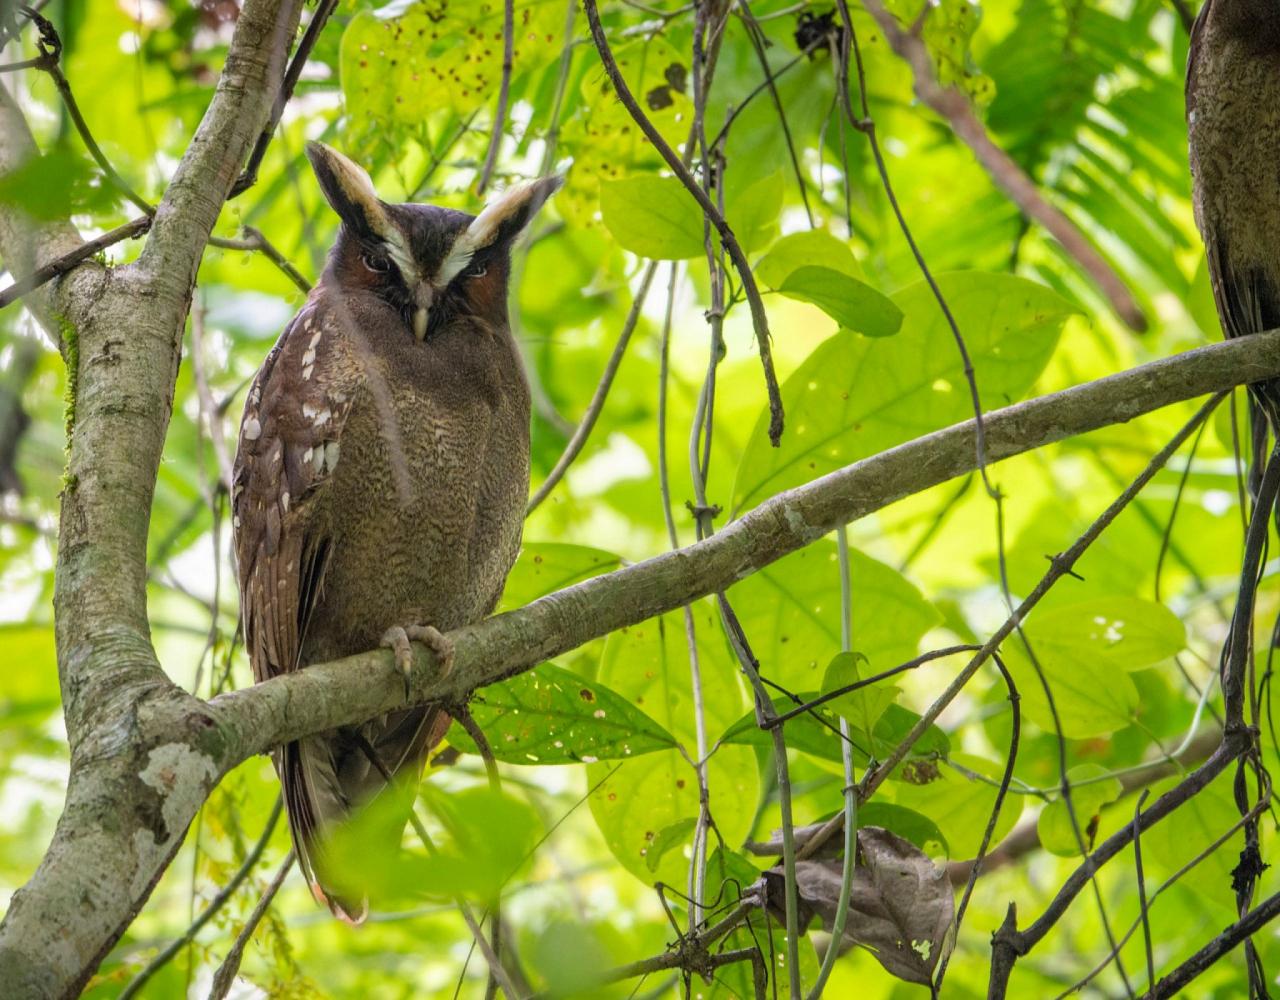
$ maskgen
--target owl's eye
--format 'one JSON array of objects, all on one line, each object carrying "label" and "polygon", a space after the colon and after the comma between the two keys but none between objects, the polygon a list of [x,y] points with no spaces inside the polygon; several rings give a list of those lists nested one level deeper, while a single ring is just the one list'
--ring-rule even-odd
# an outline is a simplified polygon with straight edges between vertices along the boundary
[{"label": "owl's eye", "polygon": [[487,265],[483,263],[479,263],[471,266],[464,272],[464,276],[470,278],[476,278],[483,277],[487,272]]},{"label": "owl's eye", "polygon": [[389,271],[389,262],[384,258],[370,254],[364,254],[361,259],[363,264],[369,271],[377,273],[385,273]]}]

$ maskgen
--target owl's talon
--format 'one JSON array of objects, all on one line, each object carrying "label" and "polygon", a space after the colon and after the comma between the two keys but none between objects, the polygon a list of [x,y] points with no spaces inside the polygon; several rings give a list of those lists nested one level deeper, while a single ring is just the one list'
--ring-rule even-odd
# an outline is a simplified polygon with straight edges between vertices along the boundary
[{"label": "owl's talon", "polygon": [[426,625],[412,625],[404,629],[408,638],[422,643],[436,655],[439,664],[440,678],[447,678],[453,670],[454,651],[453,643],[434,626]]},{"label": "owl's talon", "polygon": [[384,634],[381,641],[382,647],[391,649],[394,653],[397,667],[401,675],[404,688],[405,698],[407,702],[411,692],[410,684],[413,664],[413,654],[409,636],[405,628],[398,626],[391,626]]},{"label": "owl's talon", "polygon": [[441,677],[447,677],[452,671],[454,652],[453,644],[435,627],[427,625],[411,625],[406,627],[393,626],[384,633],[381,642],[382,646],[393,650],[398,668],[402,676],[406,701],[410,698],[413,657],[411,641],[420,642],[433,652],[438,659]]}]

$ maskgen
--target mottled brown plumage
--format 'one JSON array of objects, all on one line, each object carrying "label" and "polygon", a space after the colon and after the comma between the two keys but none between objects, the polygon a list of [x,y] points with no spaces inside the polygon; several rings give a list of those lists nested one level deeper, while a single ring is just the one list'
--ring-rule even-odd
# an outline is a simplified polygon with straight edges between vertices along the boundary
[{"label": "mottled brown plumage", "polygon": [[[423,638],[449,658],[440,633],[477,621],[493,610],[519,546],[529,471],[529,394],[506,308],[510,245],[559,182],[551,178],[509,190],[477,217],[427,205],[384,205],[362,170],[331,149],[314,143],[307,149],[323,191],[343,222],[324,275],[266,359],[248,391],[234,473],[233,509],[245,639],[257,681],[389,643],[405,667],[409,638]],[[361,746],[367,739],[390,772],[417,779],[429,748],[441,739],[450,719],[436,707],[413,707],[347,730],[292,743],[276,754],[294,845],[312,887],[337,915],[359,920],[365,901],[338,887],[326,851],[326,831],[384,788],[384,780]]]},{"label": "mottled brown plumage", "polygon": [[[1280,327],[1280,4],[1273,0],[1207,0],[1193,27],[1186,85],[1187,117],[1195,215],[1206,246],[1209,275],[1224,335],[1235,337]],[[1266,430],[1280,428],[1280,383],[1268,382],[1250,386],[1255,408],[1255,441],[1253,471],[1256,480],[1266,459]]]}]

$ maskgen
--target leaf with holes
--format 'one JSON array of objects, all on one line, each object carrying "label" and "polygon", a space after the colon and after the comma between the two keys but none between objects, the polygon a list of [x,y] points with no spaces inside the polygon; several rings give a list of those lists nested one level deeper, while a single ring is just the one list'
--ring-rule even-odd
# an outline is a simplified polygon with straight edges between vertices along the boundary
[{"label": "leaf with holes", "polygon": [[[487,737],[496,759],[512,764],[557,764],[630,758],[673,747],[676,742],[670,733],[623,697],[599,682],[587,680],[553,664],[543,664],[534,670],[480,690],[470,704],[473,717]],[[467,752],[478,752],[474,742],[456,722],[449,732],[449,742]]]},{"label": "leaf with holes", "polygon": [[656,872],[664,856],[670,851],[681,846],[689,840],[696,826],[696,818],[687,817],[659,830],[651,842],[645,857],[646,867],[652,872]]},{"label": "leaf with holes", "polygon": [[[952,861],[975,858],[995,803],[1003,766],[987,759],[968,754],[952,753],[948,759],[950,763],[937,768],[931,775],[918,775],[916,780],[903,781],[892,786],[893,803],[917,812],[933,821],[946,839]],[[1018,796],[1006,796],[994,830],[992,844],[998,843],[1014,826],[1023,805]]]}]

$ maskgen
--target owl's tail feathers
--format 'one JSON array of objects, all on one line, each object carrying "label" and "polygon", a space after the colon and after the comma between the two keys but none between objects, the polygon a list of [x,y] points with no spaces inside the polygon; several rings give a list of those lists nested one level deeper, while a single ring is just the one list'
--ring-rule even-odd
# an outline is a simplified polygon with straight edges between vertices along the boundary
[{"label": "owl's tail feathers", "polygon": [[335,858],[329,838],[335,828],[361,807],[378,805],[382,816],[361,830],[360,854],[371,865],[388,864],[398,851],[403,830],[412,810],[418,781],[429,750],[443,739],[451,720],[437,705],[394,712],[363,731],[349,729],[313,737],[286,746],[280,756],[280,773],[293,843],[313,896],[340,920],[359,925],[368,915],[368,894],[361,889],[361,873],[351,870],[351,851],[341,851],[345,858]]},{"label": "owl's tail feathers", "polygon": [[332,743],[324,737],[312,737],[285,746],[280,757],[280,774],[292,840],[301,868],[316,901],[327,906],[335,917],[353,925],[361,924],[368,915],[368,899],[363,893],[356,899],[348,892],[335,888],[336,883],[350,880],[334,880],[325,840],[326,832],[348,815],[349,808],[337,777]]}]

